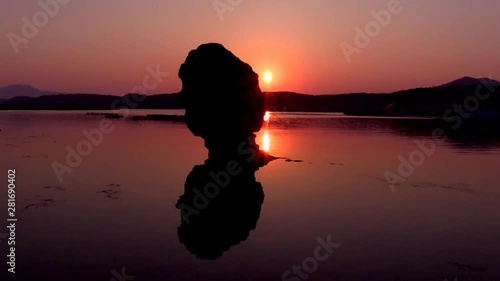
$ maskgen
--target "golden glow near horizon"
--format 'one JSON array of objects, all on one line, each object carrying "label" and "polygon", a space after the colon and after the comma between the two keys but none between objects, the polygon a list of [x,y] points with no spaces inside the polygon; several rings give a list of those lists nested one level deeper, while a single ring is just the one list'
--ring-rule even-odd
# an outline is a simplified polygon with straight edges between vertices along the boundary
[{"label": "golden glow near horizon", "polygon": [[270,150],[270,136],[268,132],[266,131],[264,131],[262,142],[263,149],[265,152],[269,152]]},{"label": "golden glow near horizon", "polygon": [[[0,34],[4,35],[0,49],[2,68],[7,70],[0,75],[0,86],[29,84],[39,89],[52,92],[112,94],[122,96],[143,83],[146,76],[152,74],[154,79],[148,81],[148,95],[179,92],[182,88],[182,83],[176,72],[191,50],[196,49],[201,43],[219,42],[258,73],[265,90],[318,94],[394,92],[399,90],[440,85],[460,77],[493,74],[498,76],[500,72],[499,56],[500,36],[493,36],[487,31],[500,23],[498,15],[500,0],[473,1],[469,0],[451,1],[378,1],[369,0],[341,1],[252,1],[236,6],[236,0],[210,1],[218,4],[218,13],[212,4],[193,5],[193,1],[172,0],[166,1],[46,1],[39,2],[54,3],[53,7],[47,4],[40,6],[34,1],[3,1],[0,5]],[[340,47],[350,45],[348,55],[353,61],[349,64]],[[397,15],[387,9],[403,11]],[[57,2],[72,2],[68,4],[54,5]],[[247,24],[258,18],[258,24]],[[157,76],[170,72],[170,77]],[[225,19],[224,24],[220,21],[222,12]],[[154,71],[145,72],[147,65]],[[163,82],[154,81],[161,77]]]},{"label": "golden glow near horizon", "polygon": [[267,70],[264,74],[263,78],[264,82],[269,83],[271,83],[273,79],[273,75],[272,72],[268,71]]},{"label": "golden glow near horizon", "polygon": [[266,111],[265,115],[264,116],[264,120],[265,122],[269,122],[270,118],[270,114],[269,111]]}]

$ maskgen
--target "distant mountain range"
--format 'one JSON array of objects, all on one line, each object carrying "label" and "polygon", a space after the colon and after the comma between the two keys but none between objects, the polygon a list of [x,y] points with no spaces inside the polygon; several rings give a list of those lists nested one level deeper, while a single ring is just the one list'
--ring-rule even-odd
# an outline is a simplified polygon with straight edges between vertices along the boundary
[{"label": "distant mountain range", "polygon": [[[342,112],[353,115],[398,116],[442,116],[449,108],[453,108],[454,104],[464,104],[468,97],[474,97],[478,89],[486,95],[490,90],[491,94],[484,100],[478,100],[479,104],[475,112],[485,116],[491,116],[500,117],[500,82],[488,78],[480,79],[464,77],[437,87],[410,89],[387,94],[367,93],[359,93],[328,95],[309,95],[290,92],[268,92],[265,96],[268,109],[273,111],[308,112]],[[122,107],[131,108],[126,104],[127,100],[135,100],[130,94],[121,97],[110,95],[57,93],[39,90],[30,86],[15,85],[0,88],[0,109],[21,110],[25,109],[40,110],[52,109],[57,110],[110,110]],[[136,108],[141,109],[180,109],[176,101],[176,93],[146,96],[142,97]]]},{"label": "distant mountain range", "polygon": [[442,87],[463,86],[477,86],[481,84],[482,83],[487,83],[493,85],[497,85],[497,87],[500,83],[500,82],[487,78],[474,78],[466,76],[465,77],[458,79],[440,86],[438,87]]},{"label": "distant mountain range", "polygon": [[57,93],[46,91],[44,91],[40,90],[28,85],[11,85],[4,87],[0,88],[0,99],[5,100],[20,96],[31,97],[37,97],[45,95],[50,95],[55,94]]}]

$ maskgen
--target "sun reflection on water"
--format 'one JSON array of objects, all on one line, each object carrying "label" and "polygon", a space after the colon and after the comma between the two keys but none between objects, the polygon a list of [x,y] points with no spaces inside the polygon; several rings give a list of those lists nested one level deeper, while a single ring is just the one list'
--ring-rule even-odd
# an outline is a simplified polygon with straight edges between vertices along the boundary
[{"label": "sun reflection on water", "polygon": [[263,148],[262,148],[265,152],[269,152],[270,150],[270,136],[268,132],[266,131],[264,131],[262,140],[262,144]]}]

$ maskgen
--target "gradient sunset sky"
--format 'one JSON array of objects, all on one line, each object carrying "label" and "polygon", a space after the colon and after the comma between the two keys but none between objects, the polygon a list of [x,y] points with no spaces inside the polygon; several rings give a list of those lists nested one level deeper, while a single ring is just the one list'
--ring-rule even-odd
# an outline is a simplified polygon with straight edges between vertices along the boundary
[{"label": "gradient sunset sky", "polygon": [[270,85],[262,84],[263,90],[286,90],[312,94],[327,94],[351,92],[386,92],[423,86],[436,86],[464,76],[483,77],[491,75],[493,79],[500,80],[500,0],[456,0],[452,1],[420,0],[401,0],[401,13],[392,15],[390,23],[371,39],[371,43],[352,56],[352,60],[349,64],[339,46],[344,42],[354,46],[355,27],[363,29],[373,18],[370,11],[386,10],[390,0],[241,0],[220,0],[219,3],[237,3],[223,14],[217,13],[213,0],[73,0],[61,6],[59,12],[26,43],[19,45],[19,54],[14,52],[8,34],[13,33],[22,36],[23,16],[31,20],[36,12],[42,10],[37,1],[22,1],[0,0],[0,44],[1,86],[13,84],[28,84],[41,89],[54,91],[116,94],[123,95],[142,82],[146,67],[160,65],[161,70],[170,74],[151,94],[177,92],[182,87],[176,72],[190,50],[205,42],[219,42],[250,65],[262,76],[265,70],[273,71],[274,80]]}]

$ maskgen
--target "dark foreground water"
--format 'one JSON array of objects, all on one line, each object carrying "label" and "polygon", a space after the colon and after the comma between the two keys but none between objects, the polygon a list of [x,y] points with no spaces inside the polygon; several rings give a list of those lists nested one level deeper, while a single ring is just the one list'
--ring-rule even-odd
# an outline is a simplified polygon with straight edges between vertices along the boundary
[{"label": "dark foreground water", "polygon": [[[432,139],[432,131],[445,125],[430,119],[399,119],[353,118],[332,114],[296,114],[272,113],[270,122],[257,136],[258,143],[273,155],[288,158],[272,162],[256,173],[256,180],[262,184],[265,196],[255,229],[213,261],[199,259],[180,243],[177,230],[182,218],[175,205],[184,188],[185,179],[195,165],[202,164],[208,155],[202,140],[191,135],[184,124],[153,121],[110,120],[101,139],[95,136],[91,146],[82,130],[95,133],[103,117],[86,116],[84,112],[0,112],[0,170],[2,218],[0,223],[1,279],[34,280],[205,280],[422,280],[500,280],[500,139],[497,128],[464,127],[456,131],[447,131],[447,138]],[[15,245],[15,275],[7,272],[8,241],[6,237],[8,169],[15,169],[16,214]],[[146,114],[150,112],[136,110],[133,114]],[[67,156],[74,149],[78,155]],[[387,184],[387,174],[392,184]]]}]

